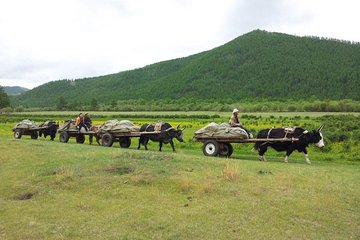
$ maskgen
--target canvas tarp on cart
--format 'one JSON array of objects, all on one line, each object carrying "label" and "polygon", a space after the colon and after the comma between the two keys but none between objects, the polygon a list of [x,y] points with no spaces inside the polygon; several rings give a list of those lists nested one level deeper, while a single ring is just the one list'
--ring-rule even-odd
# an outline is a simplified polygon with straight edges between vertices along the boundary
[{"label": "canvas tarp on cart", "polygon": [[218,124],[214,122],[213,122],[195,132],[195,137],[202,138],[212,137],[221,138],[233,138],[244,139],[248,139],[248,135],[245,130],[239,127],[231,127],[229,123],[224,123]]},{"label": "canvas tarp on cart", "polygon": [[19,123],[15,125],[14,129],[24,129],[29,130],[36,129],[40,128],[38,127],[40,126],[33,121],[28,119],[26,119],[24,120]]},{"label": "canvas tarp on cart", "polygon": [[98,131],[99,133],[112,132],[119,132],[117,133],[124,132],[139,132],[140,130],[140,128],[133,124],[131,121],[127,120],[120,120],[122,121],[116,120],[110,120],[99,126]]}]

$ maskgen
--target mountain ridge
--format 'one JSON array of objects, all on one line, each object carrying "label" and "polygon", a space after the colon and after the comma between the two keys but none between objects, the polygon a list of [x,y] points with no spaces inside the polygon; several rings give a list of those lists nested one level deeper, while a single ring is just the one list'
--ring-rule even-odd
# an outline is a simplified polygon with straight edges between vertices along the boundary
[{"label": "mountain ridge", "polygon": [[4,91],[9,95],[17,95],[30,90],[30,89],[24,87],[18,86],[3,86]]},{"label": "mountain ridge", "polygon": [[149,100],[156,99],[176,99],[180,98],[216,100],[227,99],[305,99],[309,98],[337,100],[344,99],[360,100],[360,44],[331,39],[322,39],[315,37],[299,37],[281,33],[276,33],[256,30],[238,37],[222,46],[186,57],[164,61],[148,65],[142,68],[97,77],[74,80],[60,80],[47,83],[16,97],[15,101],[20,104],[31,106],[48,106],[55,105],[60,96],[74,102],[86,99],[95,99],[100,103],[106,104],[116,100],[139,99]]}]

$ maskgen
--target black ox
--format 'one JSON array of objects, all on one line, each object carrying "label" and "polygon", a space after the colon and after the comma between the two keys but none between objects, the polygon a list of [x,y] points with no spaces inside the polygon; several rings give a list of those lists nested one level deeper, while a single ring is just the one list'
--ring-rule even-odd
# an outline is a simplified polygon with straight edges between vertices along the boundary
[{"label": "black ox", "polygon": [[[159,142],[159,151],[161,151],[163,143],[167,144],[169,142],[174,152],[175,152],[174,141],[173,143],[173,138],[176,138],[179,142],[183,142],[183,137],[182,139],[183,131],[185,129],[179,129],[178,125],[176,129],[172,127],[169,123],[164,123],[161,125],[161,129],[160,133],[154,134],[142,134],[139,139],[139,143],[138,148],[139,150],[142,143],[146,149],[144,150],[148,150],[147,145],[150,139],[151,140],[157,142]],[[150,133],[155,131],[155,125],[153,124],[145,124],[140,127],[140,132],[148,132]]]},{"label": "black ox", "polygon": [[53,121],[46,121],[45,123],[38,125],[43,128],[39,131],[39,134],[40,138],[43,134],[45,139],[48,136],[50,136],[50,140],[53,141],[56,135],[57,131],[59,127],[59,124]]},{"label": "black ox", "polygon": [[[316,144],[314,145],[322,149],[325,145],[324,144],[323,136],[321,132],[323,125],[317,130],[310,132],[302,128],[286,129],[288,128],[275,128],[262,130],[258,133],[257,138],[268,138],[269,140],[265,141],[255,142],[255,149],[258,150],[259,156],[259,161],[266,161],[264,154],[267,150],[268,147],[272,147],[277,151],[286,151],[285,162],[288,162],[288,159],[292,152],[296,150],[304,153],[306,162],[311,165],[306,147],[310,144]],[[272,143],[271,139],[275,138],[298,138],[298,141],[282,141],[278,142],[274,141]]]}]

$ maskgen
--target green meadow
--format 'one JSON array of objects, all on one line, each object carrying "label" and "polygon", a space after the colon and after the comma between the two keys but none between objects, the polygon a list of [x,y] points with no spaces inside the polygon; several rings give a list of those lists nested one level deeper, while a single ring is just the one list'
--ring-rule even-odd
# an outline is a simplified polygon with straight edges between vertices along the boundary
[{"label": "green meadow", "polygon": [[[65,113],[52,112],[47,114],[25,113],[14,115],[0,115],[0,239],[360,239],[360,233],[360,187],[360,138],[359,115],[307,114],[300,113],[286,114],[242,114],[242,122],[255,133],[261,129],[276,126],[301,126],[309,130],[315,129],[324,123],[325,149],[321,151],[312,146],[308,149],[312,165],[307,165],[301,153],[293,153],[287,164],[283,162],[284,153],[268,150],[268,162],[259,162],[251,144],[235,144],[232,158],[219,158],[205,157],[202,153],[202,144],[193,140],[193,133],[210,122],[225,122],[228,116],[222,114],[202,112],[197,119],[195,113],[140,113],[127,118],[138,125],[157,121],[159,117],[175,126],[180,124],[185,127],[184,143],[175,142],[176,152],[171,152],[171,146],[165,145],[160,153],[157,143],[149,143],[149,151],[137,150],[137,139],[133,138],[129,149],[120,148],[118,144],[108,148],[96,145],[78,144],[73,140],[66,144],[46,139],[31,140],[29,136],[24,136],[20,139],[13,139],[11,129],[18,120],[29,116],[39,122],[51,118],[62,123]],[[123,113],[91,113],[95,124],[111,119],[127,115]],[[75,117],[71,113],[67,118]]]}]

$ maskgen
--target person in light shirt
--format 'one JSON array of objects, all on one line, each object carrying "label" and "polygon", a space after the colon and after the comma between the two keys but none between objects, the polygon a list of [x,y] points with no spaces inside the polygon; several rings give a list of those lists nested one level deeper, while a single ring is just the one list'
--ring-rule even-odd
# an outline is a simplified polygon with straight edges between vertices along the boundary
[{"label": "person in light shirt", "polygon": [[230,117],[229,123],[231,127],[239,127],[245,130],[249,137],[250,138],[252,138],[253,137],[251,133],[250,134],[249,130],[244,127],[241,123],[238,116],[239,112],[239,110],[235,108],[232,112],[231,119]]}]

